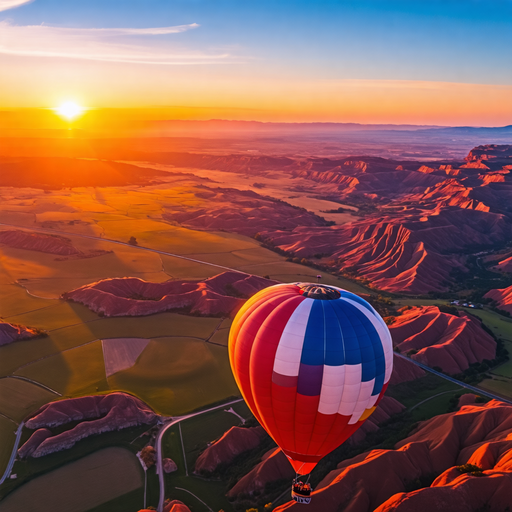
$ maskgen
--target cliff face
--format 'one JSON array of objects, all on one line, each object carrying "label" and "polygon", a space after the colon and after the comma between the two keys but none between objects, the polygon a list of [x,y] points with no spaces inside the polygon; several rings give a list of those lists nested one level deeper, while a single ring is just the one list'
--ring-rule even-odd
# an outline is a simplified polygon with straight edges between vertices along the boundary
[{"label": "cliff face", "polygon": [[[47,404],[39,409],[26,423],[26,427],[30,429],[37,429],[18,451],[18,455],[22,458],[30,456],[35,458],[72,447],[78,441],[89,436],[142,424],[151,424],[157,421],[157,415],[145,404],[137,398],[123,393],[112,393],[108,395],[101,395],[62,400]],[[76,421],[81,421],[71,429],[55,435],[48,429]]]},{"label": "cliff face", "polygon": [[[274,448],[266,453],[262,458],[261,462],[255,466],[252,470],[239,480],[237,484],[227,493],[228,497],[235,497],[241,494],[250,494],[263,491],[267,483],[287,479],[291,480],[295,476],[295,472],[292,467],[287,458],[279,448]],[[368,433],[373,432],[379,429],[378,425],[404,410],[404,406],[396,400],[390,397],[384,396],[373,414],[347,442],[355,444],[359,443],[365,438]]]},{"label": "cliff face", "polygon": [[416,307],[406,311],[389,327],[395,346],[399,348],[401,353],[415,352],[411,358],[431,367],[438,366],[445,372],[451,374],[460,373],[468,368],[470,364],[481,362],[485,359],[491,360],[496,357],[496,341],[482,327],[479,319],[460,311],[458,316],[444,313],[434,306],[427,307]]},{"label": "cliff face", "polygon": [[[354,512],[388,512],[392,510],[422,512],[474,512],[485,509],[494,512],[502,512],[512,505],[512,494],[509,489],[512,482],[512,407],[500,402],[492,401],[482,406],[464,406],[460,411],[435,417],[420,424],[416,432],[396,445],[396,450],[375,450],[340,463],[338,469],[328,474],[313,493],[310,508],[312,512],[336,512],[340,510]],[[467,463],[476,464],[484,470],[481,477],[463,473],[455,467]],[[406,488],[433,476],[437,476],[432,485],[416,491],[406,492]],[[300,507],[298,503],[290,502],[277,508],[279,512]]]},{"label": "cliff face", "polygon": [[[240,308],[244,301],[241,296],[249,296],[266,287],[278,282],[247,274],[235,272],[225,272],[203,281],[180,280],[161,283],[152,283],[136,278],[117,278],[104,280],[84,286],[64,294],[63,298],[84,304],[95,312],[108,316],[142,316],[175,309],[188,308],[192,314],[209,315],[228,315]],[[233,296],[234,292],[238,297]]]}]

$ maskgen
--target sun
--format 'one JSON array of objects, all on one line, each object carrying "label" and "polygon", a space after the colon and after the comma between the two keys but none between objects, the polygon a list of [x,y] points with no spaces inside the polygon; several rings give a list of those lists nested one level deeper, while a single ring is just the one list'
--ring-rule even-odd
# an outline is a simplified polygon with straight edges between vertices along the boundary
[{"label": "sun", "polygon": [[68,120],[72,120],[81,115],[86,109],[83,107],[71,101],[69,101],[62,104],[54,110],[61,116]]}]

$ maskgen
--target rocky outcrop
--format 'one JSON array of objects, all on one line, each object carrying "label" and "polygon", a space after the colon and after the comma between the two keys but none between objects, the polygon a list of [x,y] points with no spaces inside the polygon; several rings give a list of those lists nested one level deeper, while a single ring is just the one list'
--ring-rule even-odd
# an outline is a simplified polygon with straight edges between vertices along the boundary
[{"label": "rocky outcrop", "polygon": [[198,458],[195,464],[195,473],[209,473],[213,472],[220,466],[230,463],[240,454],[255,448],[260,444],[264,436],[266,435],[262,427],[244,428],[234,426],[226,432],[223,436],[208,447]]},{"label": "rocky outcrop", "polygon": [[[512,483],[512,407],[501,402],[492,401],[479,407],[465,406],[458,412],[441,415],[421,423],[416,432],[396,445],[395,450],[374,450],[342,462],[322,480],[313,493],[310,507],[313,512],[336,512],[340,510],[355,512],[388,512],[395,510],[402,512],[443,512],[448,510],[456,512],[474,512],[485,509],[494,512],[502,512],[512,505],[512,495],[509,488]],[[482,477],[460,472],[456,467],[467,463],[478,465],[483,470]],[[438,475],[432,485],[416,491],[406,492],[406,488],[416,484],[421,488],[421,481]],[[279,512],[300,507],[296,502],[290,502],[275,509]]]},{"label": "rocky outcrop", "polygon": [[16,248],[41,252],[65,256],[73,256],[80,255],[83,253],[73,246],[71,240],[61,236],[30,232],[18,230],[5,230],[0,232],[0,243]]},{"label": "rocky outcrop", "polygon": [[304,209],[293,206],[287,203],[263,196],[251,191],[241,191],[234,189],[222,189],[206,189],[200,192],[196,193],[196,197],[204,203],[201,207],[187,208],[175,206],[174,209],[168,208],[163,216],[164,218],[194,229],[213,231],[223,230],[233,232],[252,237],[264,229],[271,229],[275,230],[284,229],[291,230],[298,226],[305,226],[314,227],[328,224],[324,219]]},{"label": "rocky outcrop", "polygon": [[[502,289],[494,289],[485,294],[484,297],[491,299],[496,302],[498,308],[508,312],[512,314],[512,285],[510,287]],[[508,259],[512,260],[512,258]]]},{"label": "rocky outcrop", "polygon": [[70,292],[63,294],[62,298],[84,304],[94,312],[107,316],[142,316],[175,309],[186,309],[193,314],[206,315],[228,315],[238,310],[244,302],[243,297],[247,297],[266,287],[278,282],[248,274],[236,272],[225,272],[214,277],[202,281],[180,280],[161,283],[152,283],[136,278],[117,278],[104,280],[84,286]]},{"label": "rocky outcrop", "polygon": [[481,362],[485,359],[492,360],[496,357],[496,340],[482,328],[480,319],[460,311],[458,316],[442,312],[435,306],[415,307],[403,312],[389,328],[395,346],[404,354],[409,353],[411,358],[431,367],[437,366],[447,373],[452,374],[458,374],[467,369],[470,364]]},{"label": "rocky outcrop", "polygon": [[39,336],[41,333],[33,329],[24,326],[16,325],[11,324],[6,322],[0,322],[0,346],[9,344],[15,341],[26,340]]},{"label": "rocky outcrop", "polygon": [[19,458],[23,459],[28,457],[32,455],[42,442],[53,435],[49,429],[44,428],[40,428],[33,433],[28,441],[18,450],[18,454]]},{"label": "rocky outcrop", "polygon": [[458,401],[458,409],[462,408],[463,406],[470,405],[474,405],[477,398],[477,395],[470,393],[466,393],[461,396],[460,397]]},{"label": "rocky outcrop", "polygon": [[246,475],[239,480],[234,487],[231,488],[227,494],[228,497],[235,497],[241,494],[251,495],[256,491],[262,491],[268,483],[284,479],[291,480],[295,476],[295,472],[287,458],[279,448],[274,448],[266,453],[262,458],[262,461],[258,464]]},{"label": "rocky outcrop", "polygon": [[[228,497],[235,497],[241,494],[246,494],[250,495],[256,492],[260,492],[264,490],[267,483],[287,479],[291,480],[295,476],[295,472],[285,455],[278,447],[267,452],[262,458],[261,462],[254,467],[250,472],[240,479],[237,483],[228,493]],[[372,416],[351,436],[347,442],[357,444],[363,441],[368,434],[379,430],[378,424],[388,420],[392,416],[402,412],[405,408],[399,401],[385,395],[380,402]]]},{"label": "rocky outcrop", "polygon": [[326,258],[338,270],[351,269],[357,276],[367,278],[374,287],[395,292],[426,293],[433,290],[445,291],[452,280],[450,273],[455,268],[464,269],[461,258],[446,254],[450,252],[460,252],[469,245],[489,245],[511,239],[512,225],[504,215],[470,209],[450,207],[436,212],[407,213],[375,218],[370,218],[344,225],[318,229],[298,228],[290,232],[262,232],[262,236],[284,251],[289,251],[299,257],[307,258],[319,253],[330,255]]},{"label": "rocky outcrop", "polygon": [[378,425],[388,420],[393,416],[402,412],[405,410],[405,406],[395,399],[389,396],[384,396],[379,403],[375,411],[349,439],[348,441],[352,444],[359,444],[366,438],[367,434],[378,431],[379,429]]},{"label": "rocky outcrop", "polygon": [[165,504],[163,511],[164,512],[190,512],[190,509],[182,502],[178,500],[172,500]]},{"label": "rocky outcrop", "polygon": [[[38,429],[18,451],[20,456],[40,457],[50,453],[70,448],[78,441],[87,437],[105,432],[122,429],[137,425],[156,423],[158,416],[145,404],[139,399],[125,393],[112,393],[108,395],[92,396],[62,400],[44,405],[25,424],[28,429]],[[71,429],[51,436],[47,436],[47,429],[77,421],[81,422]]]}]

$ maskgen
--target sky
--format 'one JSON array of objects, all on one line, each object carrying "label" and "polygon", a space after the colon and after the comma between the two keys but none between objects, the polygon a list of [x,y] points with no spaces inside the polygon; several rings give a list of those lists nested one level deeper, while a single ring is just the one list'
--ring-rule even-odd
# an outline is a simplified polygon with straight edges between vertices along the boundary
[{"label": "sky", "polygon": [[168,107],[160,115],[194,119],[213,118],[295,122],[308,121],[493,126],[512,125],[512,0],[345,0],[327,1],[277,0],[91,0],[84,2],[64,0],[0,0],[0,108],[53,107],[70,100],[92,108]]}]

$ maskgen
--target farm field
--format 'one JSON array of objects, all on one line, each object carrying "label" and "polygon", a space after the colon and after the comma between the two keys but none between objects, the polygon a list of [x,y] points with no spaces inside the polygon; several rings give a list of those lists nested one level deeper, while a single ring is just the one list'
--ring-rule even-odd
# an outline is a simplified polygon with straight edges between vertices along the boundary
[{"label": "farm field", "polygon": [[108,382],[111,389],[122,389],[134,393],[160,413],[166,415],[179,415],[239,393],[231,373],[226,348],[183,337],[181,338],[166,338],[152,339],[133,367],[110,376]]},{"label": "farm field", "polygon": [[139,488],[143,485],[143,472],[138,460],[132,453],[125,449],[116,447],[111,447],[100,450],[89,455],[36,478],[11,493],[0,502],[0,512],[53,512],[57,510],[65,510],[69,512],[85,512],[107,501]]},{"label": "farm field", "polygon": [[0,381],[0,413],[6,416],[19,424],[28,414],[42,405],[57,398],[56,394],[27,381],[14,378],[2,378]]}]

